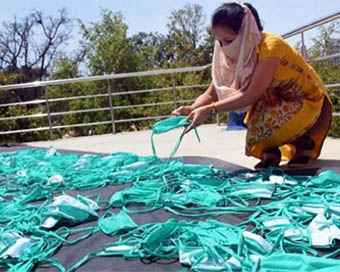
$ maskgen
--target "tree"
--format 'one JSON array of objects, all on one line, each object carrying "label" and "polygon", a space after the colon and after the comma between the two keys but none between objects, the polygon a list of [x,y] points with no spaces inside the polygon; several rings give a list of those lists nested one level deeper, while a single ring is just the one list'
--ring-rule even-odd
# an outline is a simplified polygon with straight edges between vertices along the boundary
[{"label": "tree", "polygon": [[134,71],[136,62],[133,57],[133,48],[131,42],[128,41],[127,34],[128,26],[123,21],[123,17],[121,13],[114,13],[105,9],[101,11],[102,20],[98,23],[90,23],[90,26],[86,26],[84,23],[80,22],[80,29],[83,36],[81,43],[81,45],[87,53],[85,59],[87,62],[87,66],[91,75],[98,75],[116,73],[120,73]]},{"label": "tree", "polygon": [[[333,43],[335,39],[339,39],[339,24],[332,23],[327,27],[323,26],[319,28],[319,33],[316,38],[313,39],[314,45],[309,51],[309,58],[311,59],[322,56],[329,55],[333,53]],[[331,59],[322,61],[312,62],[312,65],[325,83],[339,83],[340,67],[339,65],[334,65]],[[329,91],[333,105],[333,110],[336,112],[340,112],[340,105],[339,88],[330,88]],[[339,117],[334,117],[331,128],[330,134],[331,136],[340,137],[340,122]]]},{"label": "tree", "polygon": [[328,27],[322,26],[319,29],[319,33],[316,38],[311,39],[313,40],[314,44],[311,51],[312,57],[316,57],[324,55],[328,55],[332,53],[332,44],[333,46],[334,35],[340,34],[340,30],[339,32],[340,27],[339,23],[334,23],[333,21]]},{"label": "tree", "polygon": [[[30,67],[25,77],[30,81],[47,77],[54,79],[72,78],[82,76],[84,72],[88,75],[96,75],[124,73],[130,72],[202,65],[210,63],[213,45],[213,37],[210,29],[204,28],[204,15],[200,6],[187,4],[182,9],[173,11],[169,19],[168,28],[169,32],[165,35],[157,33],[139,33],[131,37],[127,36],[127,26],[121,13],[102,9],[100,21],[87,24],[79,21],[82,37],[77,55],[72,57],[62,54],[62,44],[55,48],[56,52],[47,50],[49,42],[44,43],[46,50],[35,51],[25,54],[24,46],[20,47],[21,36],[27,37],[27,41],[32,42],[31,35],[36,24],[41,27],[49,22],[51,26],[55,25],[52,19],[48,20],[40,12],[26,17],[26,21],[14,19],[17,26],[13,29],[19,29],[24,35],[17,34],[12,51],[17,54],[2,54],[3,59],[1,63],[7,72],[18,70],[18,77],[23,74],[24,68]],[[113,94],[112,99],[112,105],[119,108],[114,110],[115,120],[165,115],[170,113],[174,105],[161,105],[154,107],[146,106],[141,104],[164,102],[172,102],[174,97],[173,84],[177,86],[202,84],[210,82],[210,71],[203,72],[177,73],[172,75],[156,76],[85,82],[47,87],[46,91],[50,100],[49,106],[52,112],[62,112],[73,111],[70,115],[61,114],[52,117],[52,125],[68,125],[110,121],[111,117],[108,108],[110,104],[108,93],[109,86]],[[59,130],[60,137],[67,132],[76,136],[111,132],[111,124]],[[115,126],[117,131],[145,128],[154,121],[137,122],[119,123]],[[15,121],[11,123],[10,129],[24,128],[34,123],[31,127],[38,126],[49,126],[45,117],[24,123]],[[197,90],[180,88],[176,92],[177,100],[192,99],[198,96],[205,89]],[[20,108],[20,115],[26,115],[41,112],[46,112],[46,105]],[[118,95],[114,93],[168,87],[168,91]],[[60,25],[57,32],[64,33],[68,21],[62,20],[60,15]],[[50,99],[76,95],[78,98],[64,101],[52,101]],[[48,137],[48,133],[33,135],[36,139],[42,139]],[[79,98],[88,95],[98,95],[94,98]],[[14,101],[25,100],[18,90],[19,98]],[[11,107],[6,114],[14,113],[15,109]],[[46,52],[46,56],[52,56],[43,60],[42,52]],[[27,140],[32,136],[27,134],[22,136]],[[44,31],[40,29],[39,35],[46,36]],[[16,82],[24,81],[23,77],[19,79],[15,77]],[[66,36],[61,35],[57,41],[63,40]],[[88,112],[77,113],[78,110],[88,110]],[[126,108],[131,105],[141,105],[133,108]],[[12,59],[11,66],[7,62]]]},{"label": "tree", "polygon": [[[132,72],[145,68],[141,59],[141,55],[136,55],[134,43],[133,45],[134,40],[127,37],[127,32],[128,26],[124,23],[122,14],[103,9],[101,12],[101,18],[100,22],[90,23],[88,26],[80,21],[80,28],[82,36],[81,47],[85,53],[85,65],[90,75],[97,75]],[[140,87],[139,82],[144,79],[128,78],[108,81],[96,81],[88,84],[84,84],[83,95],[87,94],[107,94],[110,85],[112,92],[132,91]],[[99,111],[85,114],[77,114],[67,117],[69,123],[79,123],[105,121],[110,120],[110,111]],[[79,109],[100,108],[107,108],[109,105],[108,97],[90,100],[83,99],[75,100],[70,103],[70,109],[75,108]],[[113,106],[124,106],[141,103],[144,95],[127,95],[114,96],[112,100]],[[134,117],[135,111],[130,109],[119,109],[115,110],[115,119],[122,119]],[[96,126],[95,133],[111,132],[111,128],[108,124],[107,126]],[[78,128],[76,134],[88,134],[91,128]],[[128,129],[127,124],[118,124],[118,130]],[[144,58],[146,62],[148,58]]]},{"label": "tree", "polygon": [[[24,129],[32,127],[43,127],[48,126],[47,120],[43,118],[24,118],[26,119],[10,120],[0,120],[0,131],[8,131],[13,130]],[[41,104],[31,108],[27,108],[25,105],[19,106],[4,106],[0,107],[0,117],[8,117],[15,116],[30,115],[37,114],[42,112],[46,112],[45,104]],[[15,142],[22,142],[31,140],[44,139],[48,139],[48,131],[41,131],[43,132],[24,134],[26,133],[1,135],[0,138],[0,144],[14,141]],[[14,73],[10,74],[5,74],[0,71],[0,85],[6,85],[15,83],[15,82],[20,75]],[[15,96],[15,92],[11,90],[12,91],[0,91],[0,104],[8,104],[11,102],[11,98]]]},{"label": "tree", "polygon": [[53,61],[62,48],[71,37],[72,21],[68,18],[66,9],[61,9],[56,17],[43,15],[41,11],[36,11],[21,19],[14,17],[13,21],[8,21],[3,23],[3,28],[0,32],[0,69],[9,73],[22,73],[22,82],[41,80],[49,75],[49,71]]},{"label": "tree", "polygon": [[[11,21],[7,21],[3,22],[0,32],[0,70],[6,74],[16,74],[18,75],[14,83],[30,82],[44,79],[49,77],[51,67],[58,54],[60,54],[71,36],[72,25],[72,21],[68,18],[66,9],[61,9],[56,17],[50,16],[45,16],[41,11],[35,11],[21,19],[15,18]],[[13,92],[15,95],[9,98],[11,102],[32,100],[43,96],[43,88],[33,88],[35,89],[17,90]]]},{"label": "tree", "polygon": [[138,70],[146,70],[151,68],[155,68],[157,69],[162,66],[164,62],[168,61],[168,53],[165,45],[167,41],[165,35],[157,33],[149,33],[141,32],[132,36],[129,40],[133,46],[133,50],[134,54],[138,57],[138,64],[139,66]]},{"label": "tree", "polygon": [[214,36],[212,28],[209,26],[207,26],[203,38],[204,39],[202,44],[200,46],[199,51],[202,52],[202,63],[204,64],[208,64],[212,62],[213,53],[215,42],[215,36]]},{"label": "tree", "polygon": [[[59,54],[61,54],[71,36],[73,24],[71,19],[69,19],[66,9],[61,9],[56,16],[45,16],[41,11],[34,11],[28,15],[20,19],[15,17],[10,21],[4,21],[0,30],[0,72],[7,78],[12,77],[10,84],[42,80],[49,77],[54,62]],[[43,88],[33,88],[31,89],[22,89],[10,91],[4,91],[0,96],[0,100],[4,100],[7,104],[13,102],[20,102],[44,97],[45,93]],[[2,117],[10,116],[29,115],[46,112],[46,105],[42,104],[30,104],[25,105],[1,107],[0,111]],[[47,118],[26,118],[4,122],[7,130],[13,130],[37,127],[43,127],[48,126]],[[46,139],[48,133],[43,132],[41,133],[18,134],[6,136],[5,139],[14,139],[17,141],[22,141],[36,139]]]},{"label": "tree", "polygon": [[172,59],[169,61],[178,61],[181,63],[192,64],[196,64],[201,63],[202,57],[201,59],[200,45],[201,45],[205,30],[205,16],[203,10],[201,6],[197,4],[186,4],[183,8],[178,10],[174,10],[169,18],[170,22],[167,24],[169,33],[169,45],[167,48],[168,51],[172,53]]},{"label": "tree", "polygon": [[[164,44],[167,54],[167,61],[163,63],[162,68],[169,68],[195,66],[208,64],[212,61],[208,56],[209,54],[205,47],[208,43],[208,38],[209,34],[205,25],[205,16],[202,7],[197,4],[186,4],[182,9],[172,11],[168,25],[168,33]],[[202,84],[210,81],[210,73],[208,70],[200,72],[178,73],[158,78],[156,85],[165,87],[177,86]],[[175,94],[171,91],[162,93],[159,97],[149,99],[164,101],[171,101],[175,95],[178,101],[184,100],[193,99],[200,95],[204,89],[200,89],[184,88],[186,89],[176,90]],[[169,114],[175,105],[165,106],[160,110],[161,114]]]}]

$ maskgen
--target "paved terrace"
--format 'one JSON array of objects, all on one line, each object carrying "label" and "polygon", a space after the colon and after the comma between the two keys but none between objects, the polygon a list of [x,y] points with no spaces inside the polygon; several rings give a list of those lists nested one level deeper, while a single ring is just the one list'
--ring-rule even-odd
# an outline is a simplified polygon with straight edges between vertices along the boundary
[{"label": "paved terrace", "polygon": [[[198,142],[194,133],[190,133],[185,136],[179,149],[175,156],[181,156],[208,157],[218,159],[247,168],[252,168],[257,163],[257,159],[244,155],[244,147],[246,131],[226,131],[224,127],[214,124],[210,125],[202,125],[197,129],[201,139],[201,143]],[[58,149],[70,150],[88,152],[105,153],[120,152],[118,151],[130,152],[142,156],[147,156],[152,154],[150,138],[151,134],[151,130],[144,130],[146,131],[130,132],[70,138],[52,141],[32,142],[26,144],[32,147],[48,147],[52,146]],[[332,168],[339,169],[340,165],[340,139],[328,137],[326,141],[319,160],[311,163],[310,167],[321,167],[325,169]],[[154,136],[156,148],[160,157],[168,157],[183,129],[177,129],[164,134]]]}]

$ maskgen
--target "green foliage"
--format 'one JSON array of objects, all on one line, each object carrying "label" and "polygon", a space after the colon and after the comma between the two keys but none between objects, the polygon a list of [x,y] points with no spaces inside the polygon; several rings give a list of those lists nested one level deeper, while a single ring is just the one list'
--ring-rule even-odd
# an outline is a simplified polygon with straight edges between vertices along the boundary
[{"label": "green foliage", "polygon": [[[340,116],[333,116],[333,119],[330,132],[329,135],[331,136],[340,138]],[[339,90],[331,90],[330,93],[331,98],[333,105],[333,112],[335,112],[340,113],[340,101]]]},{"label": "green foliage", "polygon": [[[0,127],[5,131],[12,131],[24,129],[35,128],[48,128],[49,125],[47,117],[36,117],[38,118],[30,117],[32,118],[26,117],[28,118],[0,121]],[[1,143],[18,142],[25,142],[32,141],[37,139],[41,140],[45,140],[49,139],[49,133],[47,129],[39,131],[22,133],[11,134],[5,135],[1,135]],[[25,106],[9,106],[5,114],[1,115],[2,117],[21,116],[37,115],[46,113],[47,111],[45,105],[41,105],[33,108],[29,108]]]},{"label": "green foliage", "polygon": [[123,22],[123,18],[120,13],[116,13],[106,10],[101,10],[102,20],[100,23],[91,23],[89,27],[82,23],[80,25],[83,38],[81,44],[87,53],[86,56],[88,63],[88,68],[92,75],[98,75],[116,73],[122,73],[135,71],[135,68],[138,63],[138,60],[134,58],[132,43],[127,39],[127,32],[128,26]]},{"label": "green foliage", "polygon": [[[313,39],[314,45],[310,51],[309,56],[311,59],[322,56],[332,54],[332,44],[335,38],[340,38],[336,36],[339,32],[337,30],[337,24],[332,23],[327,27],[320,27],[318,36]],[[325,84],[339,83],[340,67],[333,64],[332,59],[322,61],[312,62],[312,65]],[[340,89],[338,88],[329,88],[329,92],[333,105],[333,112],[340,112],[340,99],[339,95]],[[334,115],[329,135],[335,137],[340,137],[340,118]]]},{"label": "green foliage", "polygon": [[[17,73],[12,73],[10,74],[4,73],[0,71],[0,85],[7,85],[15,83],[17,79],[21,77],[21,74]],[[0,91],[0,104],[5,104],[13,102],[17,101],[15,99],[15,96],[16,98],[14,91]],[[6,108],[0,107],[0,115],[2,115],[6,110]]]},{"label": "green foliage", "polygon": [[[87,24],[79,21],[82,36],[79,52],[84,52],[84,58],[82,63],[65,55],[54,61],[54,68],[50,75],[50,79],[59,79],[74,78],[83,76],[84,72],[80,72],[80,68],[90,76],[133,72],[150,70],[202,65],[210,62],[211,53],[207,49],[213,35],[204,28],[204,15],[202,9],[199,5],[185,5],[183,9],[172,11],[168,26],[170,32],[166,35],[155,33],[139,33],[131,37],[127,37],[127,26],[121,13],[115,13],[104,8],[101,12],[101,21]],[[135,118],[140,119],[158,116],[169,115],[176,105],[189,104],[188,100],[196,98],[205,89],[183,88],[174,90],[174,86],[205,84],[210,82],[210,71],[203,72],[177,73],[172,75],[126,78],[102,81],[96,81],[50,86],[45,90],[49,100],[50,111],[52,115],[51,122],[54,127],[61,126],[59,130],[53,130],[53,137],[75,136],[107,133],[111,132],[111,120],[109,90],[113,93],[111,102],[114,108],[114,118],[118,121]],[[9,122],[5,125],[12,130],[34,127],[48,126],[48,120],[45,116],[40,118],[28,118]],[[151,119],[144,121],[120,122],[116,124],[116,131],[120,131],[144,129],[155,121]],[[16,115],[28,115],[40,112],[47,113],[46,105],[42,103],[32,107],[13,107],[7,112]],[[43,140],[48,137],[48,133],[26,133],[24,137],[18,140]],[[85,126],[76,126],[72,128],[63,128],[63,126],[79,125],[94,122],[101,123],[101,125]],[[167,90],[148,92],[139,92],[142,90],[167,88]],[[140,91],[132,94],[125,94],[132,91]],[[159,103],[155,106],[150,106],[151,103]],[[72,114],[63,114],[71,110]],[[178,101],[175,106],[174,97]],[[45,98],[43,91],[41,99]],[[97,96],[89,98],[83,96]],[[73,100],[69,97],[78,97]]]}]

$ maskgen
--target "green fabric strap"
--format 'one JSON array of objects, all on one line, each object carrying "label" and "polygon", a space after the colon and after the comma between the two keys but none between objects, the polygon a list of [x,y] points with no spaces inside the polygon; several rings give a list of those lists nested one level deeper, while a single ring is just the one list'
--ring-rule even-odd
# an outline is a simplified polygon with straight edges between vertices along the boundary
[{"label": "green fabric strap", "polygon": [[[161,134],[172,130],[176,128],[183,127],[185,127],[184,128],[175,145],[170,155],[169,154],[169,159],[173,158],[178,149],[185,134],[187,128],[191,125],[191,121],[187,120],[185,116],[178,116],[174,117],[171,117],[157,122],[152,126],[151,143],[153,154],[157,158],[157,154],[156,149],[154,143],[154,135],[157,134]],[[200,139],[196,128],[194,128],[195,134],[200,143]]]}]

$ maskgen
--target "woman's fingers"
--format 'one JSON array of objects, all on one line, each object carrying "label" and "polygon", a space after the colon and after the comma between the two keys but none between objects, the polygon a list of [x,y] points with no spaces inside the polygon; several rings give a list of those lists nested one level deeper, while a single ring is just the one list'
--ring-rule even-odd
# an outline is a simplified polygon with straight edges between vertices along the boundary
[{"label": "woman's fingers", "polygon": [[179,114],[177,110],[176,108],[176,110],[172,111],[171,115],[178,116]]},{"label": "woman's fingers", "polygon": [[195,128],[203,123],[209,111],[210,110],[206,107],[202,107],[192,111],[187,117],[186,120],[192,120],[192,122],[190,126],[187,129],[185,133],[187,133],[194,128]]},{"label": "woman's fingers", "polygon": [[186,121],[191,120],[192,120],[194,116],[194,112],[192,112],[188,114],[186,118]]},{"label": "woman's fingers", "polygon": [[173,111],[172,110],[172,115],[178,116],[182,114],[181,113],[182,109],[181,108],[183,107],[180,107],[178,108]]},{"label": "woman's fingers", "polygon": [[187,133],[194,128],[195,128],[196,124],[196,123],[195,119],[196,121],[195,113],[197,112],[193,111],[187,116],[186,120],[192,120],[192,122],[188,128],[187,126],[187,130],[186,128],[185,133]]},{"label": "woman's fingers", "polygon": [[189,106],[182,106],[178,108],[173,111],[172,112],[171,114],[176,116],[183,115],[189,115],[192,111],[191,107]]}]

